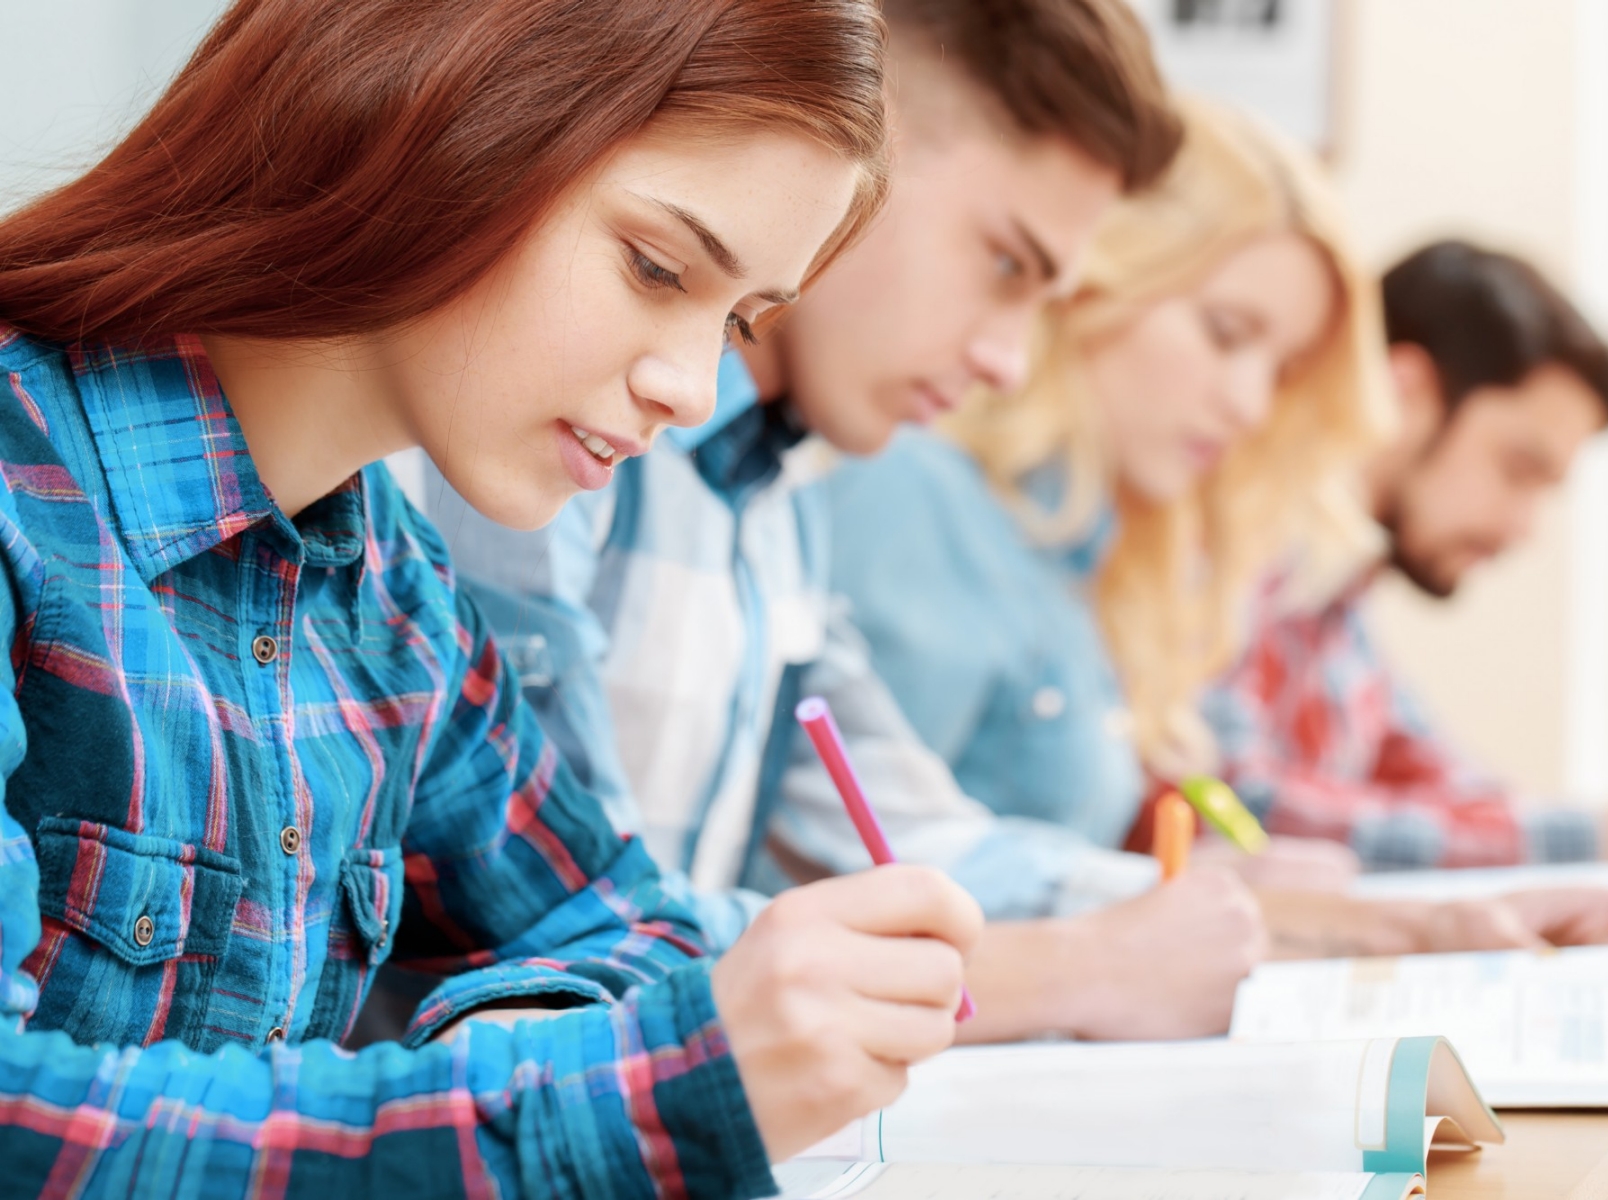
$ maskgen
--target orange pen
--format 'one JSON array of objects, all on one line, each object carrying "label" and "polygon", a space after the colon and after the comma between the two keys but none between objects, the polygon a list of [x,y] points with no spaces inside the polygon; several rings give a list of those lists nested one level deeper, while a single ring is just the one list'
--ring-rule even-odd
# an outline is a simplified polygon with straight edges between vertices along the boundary
[{"label": "orange pen", "polygon": [[1153,855],[1159,860],[1163,882],[1170,880],[1181,874],[1187,866],[1191,846],[1195,836],[1195,824],[1194,809],[1177,791],[1168,791],[1157,802],[1154,813]]}]

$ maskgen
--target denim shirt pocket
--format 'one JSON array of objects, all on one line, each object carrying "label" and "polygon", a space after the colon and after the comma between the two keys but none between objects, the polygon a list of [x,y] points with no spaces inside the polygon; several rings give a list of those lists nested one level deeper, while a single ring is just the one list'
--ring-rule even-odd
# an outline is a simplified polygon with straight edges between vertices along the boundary
[{"label": "denim shirt pocket", "polygon": [[227,949],[244,878],[238,860],[192,844],[64,817],[45,817],[37,825],[34,843],[40,871],[39,906],[46,933],[27,966],[41,979],[40,1004],[28,1023],[31,1029],[61,1029],[78,1041],[131,1045],[172,1038],[199,1049],[211,1047],[205,1031],[213,980]]},{"label": "denim shirt pocket", "polygon": [[350,850],[341,864],[338,895],[331,921],[329,947],[306,1036],[342,1040],[350,1030],[368,990],[374,971],[390,954],[401,913],[403,894],[403,861],[399,846],[381,849],[362,847]]}]

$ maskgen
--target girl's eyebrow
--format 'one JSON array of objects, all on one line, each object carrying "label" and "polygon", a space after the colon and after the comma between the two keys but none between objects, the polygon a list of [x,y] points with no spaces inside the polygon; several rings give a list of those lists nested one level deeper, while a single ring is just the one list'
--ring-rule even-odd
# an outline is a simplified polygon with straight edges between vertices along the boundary
[{"label": "girl's eyebrow", "polygon": [[[739,281],[746,278],[747,269],[740,259],[709,227],[700,217],[678,205],[653,197],[631,192],[634,197],[659,208],[679,221],[694,234],[714,264],[728,277]],[[775,305],[788,305],[796,302],[800,294],[798,289],[769,289],[755,294],[758,299]]]},{"label": "girl's eyebrow", "polygon": [[1034,261],[1043,281],[1051,284],[1061,275],[1061,266],[1043,245],[1041,241],[1031,232],[1019,217],[1012,217],[1011,222],[1015,232],[1025,245]]},{"label": "girl's eyebrow", "polygon": [[747,276],[746,268],[737,255],[695,214],[675,204],[653,197],[631,192],[634,197],[657,207],[678,220],[696,237],[709,257],[722,273],[735,280],[742,280]]}]

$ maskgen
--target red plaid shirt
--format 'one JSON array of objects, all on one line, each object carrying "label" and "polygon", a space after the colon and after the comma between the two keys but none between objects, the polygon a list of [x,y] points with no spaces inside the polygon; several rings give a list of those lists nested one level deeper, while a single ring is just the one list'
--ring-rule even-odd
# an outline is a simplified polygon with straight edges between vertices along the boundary
[{"label": "red plaid shirt", "polygon": [[1223,754],[1223,773],[1272,833],[1330,838],[1349,844],[1370,868],[1453,867],[1593,859],[1597,852],[1596,819],[1587,812],[1526,806],[1512,791],[1470,765],[1432,730],[1407,692],[1382,661],[1366,631],[1359,604],[1374,576],[1370,573],[1319,612],[1265,618],[1258,622],[1243,660],[1209,692],[1204,707]]}]

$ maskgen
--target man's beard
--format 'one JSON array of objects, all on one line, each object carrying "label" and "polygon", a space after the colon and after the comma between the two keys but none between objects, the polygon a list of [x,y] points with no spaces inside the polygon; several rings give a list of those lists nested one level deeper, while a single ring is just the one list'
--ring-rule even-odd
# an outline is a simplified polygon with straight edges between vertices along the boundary
[{"label": "man's beard", "polygon": [[[1388,564],[1421,591],[1434,598],[1444,600],[1454,596],[1468,571],[1482,562],[1497,557],[1506,547],[1502,541],[1469,537],[1447,543],[1437,555],[1412,552],[1409,540],[1403,533],[1405,524],[1398,507],[1379,520],[1388,537]],[[1460,559],[1467,561],[1464,569],[1454,573],[1441,569],[1439,564]]]},{"label": "man's beard", "polygon": [[1454,595],[1460,582],[1459,578],[1448,580],[1434,569],[1433,560],[1424,556],[1416,556],[1406,549],[1402,529],[1403,521],[1399,506],[1394,506],[1378,519],[1388,538],[1388,562],[1391,568],[1398,572],[1420,591],[1434,598],[1444,600]]},{"label": "man's beard", "polygon": [[1403,550],[1401,541],[1392,529],[1390,536],[1388,564],[1420,591],[1434,598],[1443,600],[1451,598],[1457,591],[1460,579],[1448,580],[1434,571],[1431,563],[1427,560],[1415,557]]}]

